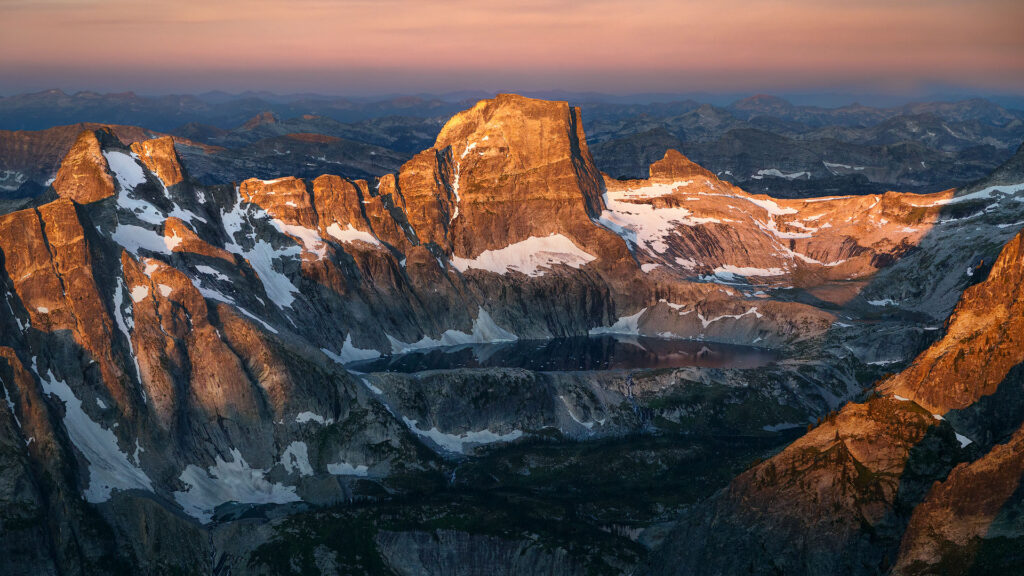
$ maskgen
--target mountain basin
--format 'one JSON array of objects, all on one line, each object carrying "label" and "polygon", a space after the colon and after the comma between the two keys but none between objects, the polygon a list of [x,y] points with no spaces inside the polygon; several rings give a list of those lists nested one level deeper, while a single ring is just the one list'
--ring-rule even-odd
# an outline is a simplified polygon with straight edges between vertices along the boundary
[{"label": "mountain basin", "polygon": [[462,368],[522,368],[533,371],[589,371],[696,367],[749,369],[767,365],[778,359],[779,353],[764,348],[690,340],[668,339],[641,336],[601,335],[460,345],[411,351],[376,359],[351,363],[347,367],[360,372],[394,372],[411,373],[429,370],[446,370]]}]

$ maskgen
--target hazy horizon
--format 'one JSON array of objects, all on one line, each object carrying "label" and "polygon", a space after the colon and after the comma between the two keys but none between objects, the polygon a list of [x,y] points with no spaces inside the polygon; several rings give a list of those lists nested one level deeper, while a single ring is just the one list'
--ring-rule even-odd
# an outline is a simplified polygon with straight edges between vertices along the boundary
[{"label": "hazy horizon", "polygon": [[261,98],[269,104],[285,104],[306,99],[334,99],[370,103],[385,102],[402,98],[419,98],[451,104],[492,97],[504,93],[514,93],[534,98],[557,100],[562,99],[577,103],[640,105],[692,101],[720,106],[726,106],[748,98],[765,96],[783,99],[793,105],[832,108],[856,105],[883,108],[930,102],[957,102],[980,98],[1008,108],[1024,108],[1024,93],[993,93],[958,91],[934,91],[911,94],[862,93],[844,92],[814,92],[792,93],[763,91],[731,92],[675,92],[623,93],[588,91],[573,91],[561,89],[537,90],[502,89],[498,90],[476,89],[453,90],[446,92],[405,92],[362,94],[299,91],[286,93],[260,89],[231,91],[215,89],[180,92],[150,92],[128,89],[118,91],[82,89],[54,86],[47,89],[0,93],[0,98],[10,98],[29,95],[38,95],[57,90],[68,96],[73,97],[82,93],[112,96],[131,93],[140,98],[192,97],[215,102],[226,102],[246,98]]},{"label": "hazy horizon", "polygon": [[265,91],[280,93],[316,93],[356,97],[514,88],[520,92],[559,91],[616,94],[682,93],[745,94],[843,93],[914,98],[942,92],[983,95],[1024,94],[1024,35],[1019,30],[1024,4],[1015,0],[931,0],[842,2],[826,1],[721,0],[711,5],[695,2],[602,0],[584,3],[567,0],[521,0],[496,7],[460,0],[413,2],[406,0],[301,0],[283,5],[268,0],[164,3],[117,0],[0,0],[0,94],[15,94],[55,88],[109,92],[134,91],[141,94]]}]

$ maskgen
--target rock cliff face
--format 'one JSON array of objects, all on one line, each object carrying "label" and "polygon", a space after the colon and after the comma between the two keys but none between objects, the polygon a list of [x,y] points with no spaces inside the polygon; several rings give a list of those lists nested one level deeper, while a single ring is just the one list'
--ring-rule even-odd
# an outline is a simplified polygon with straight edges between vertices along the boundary
[{"label": "rock cliff face", "polygon": [[945,480],[931,489],[923,502],[914,509],[902,541],[893,574],[993,573],[1012,573],[1024,563],[1021,545],[1024,540],[1024,529],[1019,520],[1024,501],[1021,492],[1021,482],[1024,476],[1024,428],[1020,428],[1005,444],[999,444],[978,460],[960,465],[951,472]]},{"label": "rock cliff face", "polygon": [[[12,131],[0,130],[0,191],[16,191],[19,186],[27,182],[34,182],[41,185],[54,179],[64,159],[83,133],[92,133],[105,128],[109,129],[116,138],[127,145],[161,137],[159,133],[139,127],[111,124],[79,123],[36,131]],[[196,143],[185,138],[173,137],[174,141],[202,152],[213,152],[219,148]]]},{"label": "rock cliff face", "polygon": [[165,186],[174,186],[183,180],[182,169],[174,145],[174,140],[168,136],[131,143],[131,150],[142,162],[146,167],[160,179]]},{"label": "rock cliff face", "polygon": [[1005,246],[992,267],[987,280],[966,290],[948,322],[945,337],[923,353],[904,372],[880,385],[881,390],[909,398],[924,407],[939,414],[968,407],[984,396],[993,394],[1013,367],[1024,361],[1024,265],[1024,239],[1019,234]]},{"label": "rock cliff face", "polygon": [[61,197],[70,199],[80,203],[88,203],[104,199],[114,194],[114,185],[96,133],[83,130],[63,161],[53,184],[54,188]]},{"label": "rock cliff face", "polygon": [[[1,520],[27,558],[51,558],[55,572],[107,562],[144,565],[146,554],[166,544],[207,552],[222,520],[290,511],[418,490],[456,472],[448,459],[531,438],[605,438],[662,427],[763,434],[833,408],[858,392],[895,348],[915,353],[928,342],[921,327],[942,320],[971,278],[961,273],[979,254],[963,237],[939,251],[929,239],[965,219],[991,252],[1017,230],[1024,187],[1009,185],[923,196],[901,194],[788,201],[747,194],[673,151],[652,165],[649,180],[615,181],[596,171],[576,110],[563,103],[503,95],[454,116],[434,143],[392,174],[371,182],[324,175],[311,180],[289,177],[204,187],[193,181],[167,138],[125,144],[111,130],[84,131],[65,159],[53,184],[57,201],[0,216],[0,259],[5,306],[0,306],[0,373],[8,402],[0,408],[3,436],[0,493],[27,511],[4,508]],[[806,543],[807,557],[780,552],[784,569],[799,565],[818,547],[853,544],[865,524],[877,529],[885,546],[867,546],[831,567],[877,566],[899,541],[892,512],[907,488],[905,469],[915,470],[909,494],[923,496],[925,480],[941,478],[962,456],[951,428],[914,403],[885,398],[848,407],[776,458],[748,472],[712,504],[722,516],[743,501],[773,498],[774,477],[795,478],[765,518],[784,515],[790,528],[762,541],[768,549],[783,548],[807,517],[825,522],[831,509],[854,510]],[[760,370],[688,368],[667,373],[558,376],[522,370],[453,371],[410,376],[357,374],[343,364],[428,347],[589,335],[687,339],[771,347],[788,359]],[[937,351],[974,346],[978,324],[996,326],[980,337],[1001,353],[988,382],[967,393],[952,387],[936,394],[903,382],[938,381],[931,369],[916,366],[887,383],[931,409],[964,407],[1003,378],[1014,363],[1020,240],[1006,248],[987,281],[968,290]],[[459,563],[409,531],[376,541],[395,571],[448,570]],[[439,531],[454,547],[483,547],[482,563],[525,553],[538,565],[559,565],[566,551],[538,551],[519,539],[487,538]],[[954,276],[926,293],[896,282],[900,294],[880,293],[874,283],[900,266],[913,266],[919,277]],[[49,539],[38,540],[40,511],[63,506],[71,512],[48,516]],[[151,522],[160,524],[126,547],[112,544]],[[906,459],[908,450],[945,455],[923,465]],[[704,390],[726,397],[729,413],[707,403]],[[917,364],[943,367],[944,355],[928,351]],[[805,476],[822,488],[823,498],[808,500]],[[416,544],[417,555],[395,552],[396,541]],[[909,317],[892,314],[896,295]],[[685,557],[680,565],[696,566],[705,559]],[[990,299],[1008,304],[982,310]]]},{"label": "rock cliff face", "polygon": [[[1006,244],[985,280],[965,291],[949,322],[945,335],[919,356],[906,370],[879,383],[880,396],[842,408],[778,455],[742,474],[729,487],[687,515],[657,556],[651,570],[658,575],[694,569],[710,574],[783,572],[789,574],[886,573],[896,564],[895,573],[962,573],[1020,566],[1021,555],[1012,551],[1024,531],[1005,517],[1020,509],[1022,412],[1019,369],[1022,351],[1017,323],[1021,315],[1022,233]],[[991,403],[984,399],[994,393],[1002,396]]]}]

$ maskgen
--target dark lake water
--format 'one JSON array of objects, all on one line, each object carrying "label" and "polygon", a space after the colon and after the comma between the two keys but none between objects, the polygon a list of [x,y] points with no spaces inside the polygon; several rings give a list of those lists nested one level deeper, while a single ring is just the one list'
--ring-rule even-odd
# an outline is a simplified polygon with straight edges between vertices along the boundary
[{"label": "dark lake water", "polygon": [[535,371],[581,371],[668,368],[691,366],[722,368],[754,368],[774,362],[779,356],[770,350],[753,347],[683,340],[603,335],[543,340],[524,340],[500,343],[466,345],[417,351],[349,364],[350,369],[362,372],[400,372],[409,373],[435,369],[517,367]]}]

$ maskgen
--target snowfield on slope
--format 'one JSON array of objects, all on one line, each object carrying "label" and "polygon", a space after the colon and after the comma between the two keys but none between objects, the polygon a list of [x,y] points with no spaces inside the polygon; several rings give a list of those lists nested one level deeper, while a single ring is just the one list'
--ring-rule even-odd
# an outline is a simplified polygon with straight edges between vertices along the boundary
[{"label": "snowfield on slope", "polygon": [[594,256],[582,250],[566,236],[559,234],[554,234],[544,237],[532,237],[496,250],[486,250],[474,258],[452,257],[451,264],[462,273],[474,268],[504,275],[513,271],[532,277],[543,276],[553,265],[565,265],[576,269],[596,259]]}]

